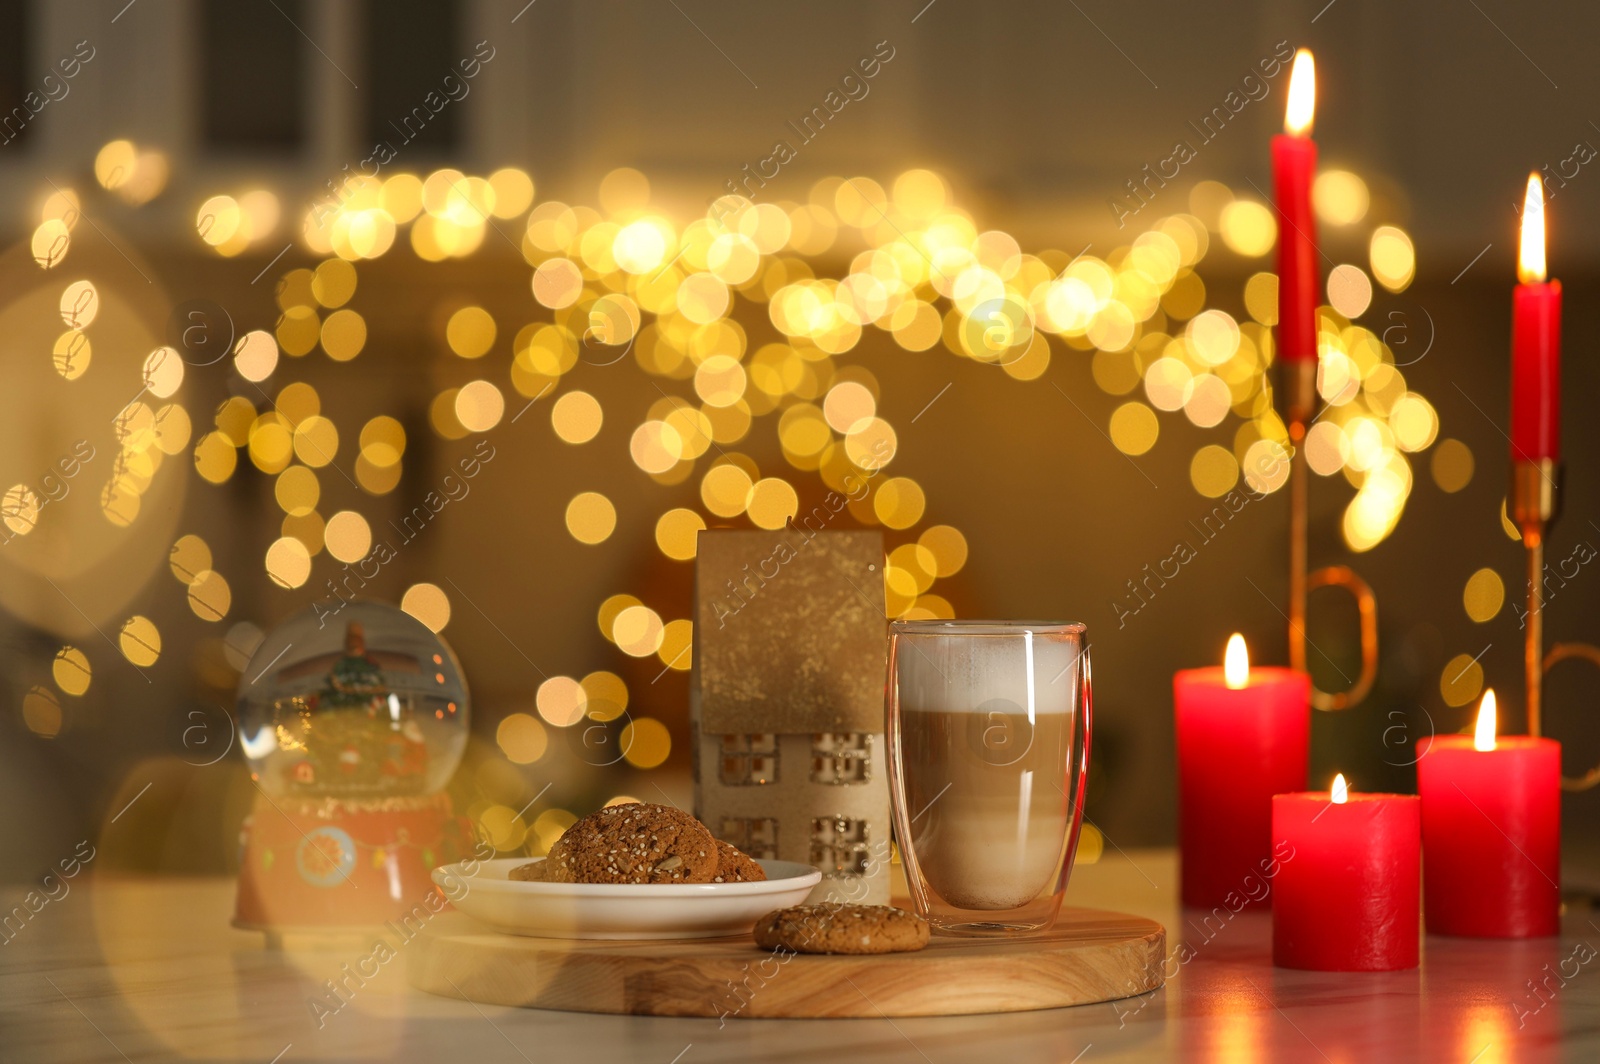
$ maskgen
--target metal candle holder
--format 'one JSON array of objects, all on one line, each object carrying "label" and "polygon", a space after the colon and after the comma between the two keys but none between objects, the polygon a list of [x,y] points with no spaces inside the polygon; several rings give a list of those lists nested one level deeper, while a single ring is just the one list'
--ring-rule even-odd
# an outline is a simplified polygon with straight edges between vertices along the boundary
[{"label": "metal candle holder", "polygon": [[[1546,656],[1543,650],[1544,562],[1545,540],[1560,512],[1561,464],[1553,459],[1517,459],[1513,461],[1509,506],[1511,516],[1520,531],[1527,558],[1527,608],[1525,628],[1525,699],[1528,731],[1531,736],[1543,735],[1543,681],[1545,673],[1556,664],[1567,659],[1584,659],[1600,667],[1600,648],[1584,643],[1557,643]],[[1600,765],[1580,777],[1562,777],[1563,790],[1580,791],[1600,785]]]},{"label": "metal candle holder", "polygon": [[1344,692],[1325,692],[1312,685],[1312,707],[1322,710],[1342,710],[1358,704],[1367,696],[1376,678],[1378,665],[1377,604],[1370,586],[1348,566],[1330,566],[1308,572],[1307,547],[1309,469],[1304,448],[1308,427],[1316,411],[1316,360],[1283,360],[1286,419],[1291,449],[1289,546],[1290,550],[1289,611],[1289,650],[1291,667],[1306,670],[1306,596],[1312,590],[1331,586],[1344,588],[1353,596],[1358,612],[1361,664],[1357,680]]}]

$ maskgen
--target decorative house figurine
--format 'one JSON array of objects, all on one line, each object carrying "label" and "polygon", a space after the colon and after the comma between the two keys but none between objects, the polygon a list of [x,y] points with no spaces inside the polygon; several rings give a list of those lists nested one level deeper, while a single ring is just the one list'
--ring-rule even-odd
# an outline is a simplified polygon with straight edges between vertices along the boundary
[{"label": "decorative house figurine", "polygon": [[757,858],[774,858],[816,865],[825,875],[810,899],[888,904],[890,820],[884,731],[885,625],[882,536],[876,532],[819,532],[793,527],[776,532],[716,530],[700,533],[697,554],[691,725],[694,732],[696,815],[719,837]]}]

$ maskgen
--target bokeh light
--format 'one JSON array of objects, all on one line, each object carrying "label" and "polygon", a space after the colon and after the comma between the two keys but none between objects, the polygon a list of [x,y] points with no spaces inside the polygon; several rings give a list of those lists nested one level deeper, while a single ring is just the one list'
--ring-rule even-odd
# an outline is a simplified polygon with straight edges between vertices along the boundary
[{"label": "bokeh light", "polygon": [[627,708],[629,701],[629,691],[624,681],[614,673],[604,670],[598,670],[585,676],[580,682],[586,698],[586,713],[592,720],[607,721],[620,717]]},{"label": "bokeh light", "polygon": [[545,754],[548,744],[548,735],[544,726],[531,715],[524,713],[512,713],[502,719],[496,730],[496,741],[508,760],[516,764],[529,764],[539,760]]},{"label": "bokeh light", "polygon": [[1383,287],[1392,292],[1403,292],[1414,278],[1416,266],[1414,248],[1410,238],[1404,231],[1392,226],[1383,226],[1374,231],[1369,244],[1369,254],[1373,275]]},{"label": "bokeh light", "polygon": [[1434,450],[1430,465],[1432,477],[1439,488],[1448,493],[1459,492],[1469,484],[1473,476],[1475,464],[1472,452],[1466,444],[1456,439],[1441,440]]},{"label": "bokeh light", "polygon": [[221,574],[213,570],[207,570],[197,575],[188,588],[188,602],[193,613],[202,620],[214,622],[224,619],[231,608],[232,594],[229,584]]},{"label": "bokeh light", "polygon": [[474,380],[462,386],[456,393],[454,400],[454,413],[461,426],[470,432],[486,432],[497,426],[504,414],[505,407],[504,396],[494,384],[485,380]]},{"label": "bokeh light", "polygon": [[622,729],[619,744],[628,763],[637,769],[649,769],[657,767],[666,761],[671,751],[671,733],[664,724],[652,718],[642,717],[631,721]]},{"label": "bokeh light", "polygon": [[618,647],[625,653],[634,657],[646,657],[654,654],[661,648],[664,632],[664,626],[658,614],[653,610],[641,604],[628,606],[619,612],[612,627],[612,636]]},{"label": "bokeh light", "polygon": [[475,306],[469,306],[456,311],[449,319],[446,330],[447,343],[452,351],[463,358],[476,359],[486,354],[493,345],[497,332],[494,320],[485,309]]},{"label": "bokeh light", "polygon": [[588,696],[579,682],[567,676],[555,676],[547,679],[538,686],[536,694],[536,707],[539,715],[549,724],[556,727],[569,727],[584,719]]},{"label": "bokeh light", "polygon": [[1354,224],[1365,218],[1370,204],[1370,196],[1366,183],[1356,174],[1343,170],[1325,170],[1317,175],[1313,187],[1313,202],[1320,221],[1333,226],[1346,226]]},{"label": "bokeh light", "polygon": [[56,694],[43,686],[35,685],[22,698],[22,715],[25,726],[35,735],[42,738],[54,738],[60,734],[63,726],[62,704]]},{"label": "bokeh light", "polygon": [[552,406],[551,414],[552,426],[557,435],[567,443],[578,444],[589,442],[599,433],[603,423],[603,411],[598,401],[587,392],[574,390],[563,394]]},{"label": "bokeh light", "polygon": [[1326,285],[1329,302],[1344,318],[1355,319],[1365,313],[1372,302],[1372,285],[1366,274],[1360,267],[1348,264],[1334,266],[1329,272]]},{"label": "bokeh light", "polygon": [[372,535],[370,525],[360,513],[350,510],[343,510],[335,513],[327,519],[323,538],[327,550],[336,560],[347,563],[353,563],[365,558],[372,548]]},{"label": "bokeh light", "polygon": [[781,478],[768,477],[752,483],[747,496],[745,510],[753,524],[760,528],[772,530],[781,528],[798,513],[798,495],[790,484]]},{"label": "bokeh light", "polygon": [[698,533],[706,528],[705,519],[694,510],[685,508],[674,508],[661,515],[656,524],[655,537],[657,545],[663,554],[676,561],[688,561],[696,557]]},{"label": "bokeh light", "polygon": [[1224,243],[1237,254],[1248,257],[1262,257],[1273,247],[1277,234],[1276,222],[1270,210],[1258,202],[1243,200],[1234,200],[1221,210],[1220,228]]},{"label": "bokeh light", "polygon": [[616,526],[617,516],[613,505],[608,498],[598,492],[583,492],[571,499],[566,508],[565,521],[568,531],[578,542],[591,545],[603,542],[610,537]]},{"label": "bokeh light", "polygon": [[135,666],[146,667],[153,666],[160,657],[162,646],[161,635],[154,623],[142,615],[134,615],[123,622],[118,635],[118,645],[124,657]]},{"label": "bokeh light", "polygon": [[1126,455],[1136,456],[1146,453],[1155,445],[1159,432],[1159,423],[1153,411],[1143,403],[1131,402],[1119,406],[1111,416],[1109,430],[1114,445]]},{"label": "bokeh light", "polygon": [[451,605],[447,594],[436,584],[420,582],[409,587],[402,596],[401,608],[436,633],[443,631],[450,621]]},{"label": "bokeh light", "polygon": [[93,670],[87,655],[79,648],[67,644],[59,649],[52,664],[52,678],[62,693],[72,696],[82,696],[90,688]]},{"label": "bokeh light", "polygon": [[1465,611],[1474,622],[1483,623],[1493,619],[1499,612],[1505,600],[1505,589],[1503,581],[1493,569],[1481,568],[1472,574],[1466,583],[1463,593],[1463,603]]},{"label": "bokeh light", "polygon": [[1483,668],[1471,655],[1463,653],[1457,655],[1447,662],[1440,674],[1440,692],[1446,704],[1455,707],[1463,706],[1477,699],[1483,688]]},{"label": "bokeh light", "polygon": [[311,554],[307,547],[300,539],[290,536],[283,536],[273,542],[265,553],[264,566],[269,578],[279,587],[291,589],[303,586],[309,578],[312,565]]}]

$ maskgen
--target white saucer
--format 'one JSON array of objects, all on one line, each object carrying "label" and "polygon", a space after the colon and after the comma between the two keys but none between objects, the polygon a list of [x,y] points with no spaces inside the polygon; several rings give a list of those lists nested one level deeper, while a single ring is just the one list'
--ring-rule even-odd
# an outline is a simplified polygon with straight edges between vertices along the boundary
[{"label": "white saucer", "polygon": [[528,936],[579,939],[693,939],[748,934],[762,914],[802,903],[822,877],[818,869],[800,863],[774,860],[758,860],[769,879],[755,882],[660,884],[571,884],[509,880],[510,870],[543,858],[512,857],[479,862],[476,875],[468,876],[458,863],[434,869],[431,876],[457,910],[503,933]]}]

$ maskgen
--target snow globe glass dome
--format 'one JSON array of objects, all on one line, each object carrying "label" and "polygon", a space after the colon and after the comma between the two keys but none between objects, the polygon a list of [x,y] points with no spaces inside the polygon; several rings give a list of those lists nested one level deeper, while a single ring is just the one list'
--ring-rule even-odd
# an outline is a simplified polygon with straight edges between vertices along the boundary
[{"label": "snow globe glass dome", "polygon": [[253,777],[269,795],[355,800],[427,795],[442,791],[457,766],[468,741],[469,695],[455,655],[441,637],[403,610],[381,602],[353,601],[334,611],[316,604],[290,617],[265,637],[242,674],[236,699],[240,741]]}]

